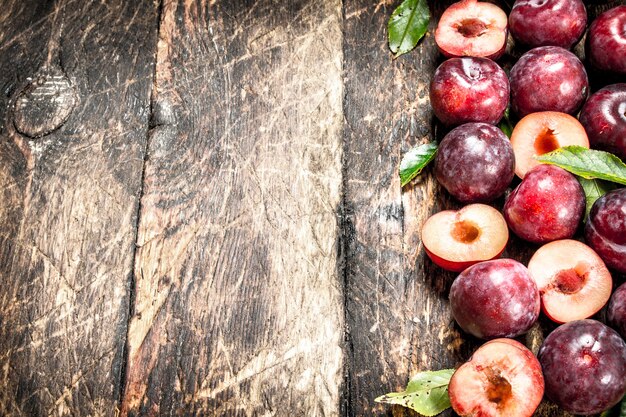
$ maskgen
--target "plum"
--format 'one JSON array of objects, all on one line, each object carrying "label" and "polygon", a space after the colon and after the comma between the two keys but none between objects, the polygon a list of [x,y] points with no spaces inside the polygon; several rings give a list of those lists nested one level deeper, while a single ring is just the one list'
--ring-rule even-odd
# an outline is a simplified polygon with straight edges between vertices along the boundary
[{"label": "plum", "polygon": [[586,55],[592,66],[600,70],[620,74],[626,74],[626,5],[621,5],[606,11],[599,16],[592,22],[587,36],[586,49]]},{"label": "plum", "polygon": [[531,417],[541,401],[544,393],[544,379],[539,362],[532,352],[523,345],[515,340],[502,338],[489,341],[476,350],[468,362],[460,366],[451,378],[448,388],[451,406],[458,415],[470,417]]},{"label": "plum", "polygon": [[503,337],[515,337],[527,332],[536,321],[540,311],[540,297],[538,289],[525,266],[513,259],[499,259],[477,263],[464,270],[454,281],[451,288],[449,297],[453,316],[463,330],[479,338],[488,339]]},{"label": "plum", "polygon": [[579,118],[580,122],[584,127],[588,136],[591,147],[613,153],[624,160],[626,160],[626,83],[619,83],[607,86],[599,90],[590,97],[583,107]]},{"label": "plum", "polygon": [[553,111],[573,114],[578,111],[588,96],[589,83],[586,71],[581,61],[571,52],[563,48],[555,46],[545,46],[532,49],[521,56],[510,72],[511,108],[521,117],[531,113],[543,111]]},{"label": "plum", "polygon": [[626,393],[626,344],[616,332],[598,321],[586,319],[586,320],[573,321],[560,326],[547,336],[540,349],[538,355],[545,379],[545,392],[547,397],[565,410],[573,413],[587,415],[601,412],[617,404]]},{"label": "plum", "polygon": [[465,203],[488,202],[500,197],[509,186],[515,174],[515,159],[513,149],[510,142],[504,133],[497,127],[483,123],[469,123],[460,126],[449,132],[440,143],[435,160],[435,175],[440,184],[452,195],[460,201]]},{"label": "plum", "polygon": [[509,82],[506,73],[492,60],[484,58],[463,57],[465,58],[452,58],[442,63],[436,70],[430,85],[430,101],[435,114],[439,120],[448,125],[458,125],[470,122],[483,122],[493,124],[498,123],[503,116],[509,101]]},{"label": "plum", "polygon": [[510,195],[505,203],[503,211],[508,225],[517,236],[532,243],[546,243],[553,240],[566,239],[573,237],[581,222],[585,208],[585,195],[581,185],[573,175],[561,168],[550,165],[539,165],[527,173],[522,181]]},{"label": "plum", "polygon": [[626,273],[626,188],[622,188],[612,191],[600,197],[593,205],[585,226],[585,239],[588,245],[593,248],[604,261],[608,267],[622,273]]},{"label": "plum", "polygon": [[516,0],[509,15],[509,29],[514,38],[521,43],[532,47],[545,46],[557,46],[568,49],[580,40],[585,30],[587,22],[587,14],[584,3],[580,0]]}]

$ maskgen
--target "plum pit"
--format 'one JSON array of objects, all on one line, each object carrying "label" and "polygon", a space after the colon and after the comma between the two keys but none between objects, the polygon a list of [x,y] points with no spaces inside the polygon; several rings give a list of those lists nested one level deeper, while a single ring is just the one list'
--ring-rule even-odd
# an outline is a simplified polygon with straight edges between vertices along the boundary
[{"label": "plum pit", "polygon": [[555,286],[558,291],[565,294],[574,294],[578,292],[583,288],[587,278],[587,274],[584,267],[578,266],[577,267],[559,271],[555,277]]},{"label": "plum pit", "polygon": [[560,145],[555,134],[554,130],[548,128],[535,138],[534,147],[537,155],[542,155],[546,153],[551,152],[559,148]]},{"label": "plum pit", "polygon": [[499,407],[503,406],[512,395],[512,387],[508,380],[501,375],[500,372],[491,368],[486,368],[485,372],[488,384],[486,388],[486,393],[487,397],[490,402],[498,404]]},{"label": "plum pit", "polygon": [[479,19],[475,18],[463,19],[456,27],[456,30],[462,35],[467,38],[473,38],[481,36],[487,32],[489,26]]},{"label": "plum pit", "polygon": [[471,243],[475,241],[480,235],[480,231],[477,225],[469,221],[464,220],[455,223],[451,232],[453,238],[458,241],[464,243]]}]

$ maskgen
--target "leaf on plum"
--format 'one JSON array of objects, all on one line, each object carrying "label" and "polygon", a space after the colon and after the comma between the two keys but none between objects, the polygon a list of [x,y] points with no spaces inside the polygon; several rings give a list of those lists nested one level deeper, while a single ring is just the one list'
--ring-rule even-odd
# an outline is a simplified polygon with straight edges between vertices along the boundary
[{"label": "leaf on plum", "polygon": [[558,166],[580,177],[587,179],[599,179],[621,184],[626,185],[626,165],[616,156],[607,152],[589,149],[581,146],[566,146],[540,156],[535,158],[540,162]]}]

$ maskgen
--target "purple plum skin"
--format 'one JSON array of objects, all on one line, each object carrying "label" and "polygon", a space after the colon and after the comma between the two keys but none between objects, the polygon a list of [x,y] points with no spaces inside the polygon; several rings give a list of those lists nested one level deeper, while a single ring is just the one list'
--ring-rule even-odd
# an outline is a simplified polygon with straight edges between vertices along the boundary
[{"label": "purple plum skin", "polygon": [[510,72],[511,108],[521,117],[535,112],[546,111],[554,111],[572,114],[578,111],[588,96],[589,84],[586,71],[581,61],[572,53],[566,49],[554,46],[545,46],[532,49],[521,56]]},{"label": "purple plum skin", "polygon": [[626,282],[615,290],[610,300],[607,313],[607,318],[609,325],[613,327],[622,337],[626,341]]},{"label": "purple plum skin", "polygon": [[482,122],[492,124],[497,124],[503,116],[509,101],[509,82],[505,72],[493,60],[486,58],[465,57],[450,59],[442,63],[436,70],[430,85],[430,100],[435,114],[442,123],[452,126],[470,122]]},{"label": "purple plum skin", "polygon": [[460,201],[467,203],[488,202],[500,197],[505,191],[514,177],[515,163],[513,148],[505,134],[497,127],[484,123],[469,123],[460,126],[449,132],[440,143],[435,160],[435,175],[439,183],[452,195]]},{"label": "purple plum skin", "polygon": [[585,239],[588,245],[596,251],[608,267],[622,273],[626,273],[626,188],[621,188],[612,191],[600,197],[593,205],[585,226]]},{"label": "purple plum skin", "polygon": [[592,148],[598,149],[613,153],[623,160],[626,160],[626,83],[619,83],[604,87],[593,94],[590,97],[583,107],[579,119],[587,133]]},{"label": "purple plum skin", "polygon": [[528,331],[538,318],[540,310],[540,297],[538,289],[525,266],[513,259],[499,259],[477,263],[464,270],[453,282],[450,292],[450,303],[453,316],[462,329],[478,338],[489,339],[504,337],[515,337]]},{"label": "purple plum skin", "polygon": [[547,336],[538,353],[538,358],[542,366],[545,382],[545,392],[547,397],[566,411],[577,414],[589,415],[601,412],[617,404],[626,392],[626,343],[614,330],[596,320],[581,320],[570,322],[560,326]]},{"label": "purple plum skin", "polygon": [[599,70],[609,72],[621,74],[626,74],[626,29],[626,5],[622,5],[608,10],[600,15],[592,22],[587,36],[586,49],[586,55],[591,65]]},{"label": "purple plum skin", "polygon": [[509,18],[509,29],[514,38],[521,43],[532,47],[545,46],[557,46],[568,49],[580,40],[586,28],[587,22],[587,13],[584,3],[580,0],[516,0],[513,6]]},{"label": "purple plum skin", "polygon": [[550,165],[538,165],[526,174],[523,180],[510,195],[504,206],[503,213],[506,221],[512,231],[522,239],[535,243],[545,243],[555,240],[571,238],[575,233],[583,217],[585,206],[585,196],[582,187],[574,176],[561,168]]}]

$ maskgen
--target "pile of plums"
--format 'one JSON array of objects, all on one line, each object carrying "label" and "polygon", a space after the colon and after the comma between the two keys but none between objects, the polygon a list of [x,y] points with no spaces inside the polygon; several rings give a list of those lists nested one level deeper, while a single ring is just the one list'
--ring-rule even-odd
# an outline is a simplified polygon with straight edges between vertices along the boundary
[{"label": "pile of plums", "polygon": [[[585,221],[586,193],[575,176],[557,166],[540,164],[535,157],[570,144],[607,151],[626,159],[626,83],[614,83],[591,93],[586,69],[607,75],[606,79],[626,78],[626,6],[617,6],[599,15],[587,29],[587,12],[582,0],[516,0],[509,15],[492,3],[464,0],[450,6],[441,17],[435,35],[437,46],[448,59],[436,69],[430,87],[430,101],[436,117],[451,129],[440,143],[434,163],[435,178],[464,208],[439,212],[424,222],[421,235],[424,249],[433,262],[445,269],[460,273],[453,283],[449,295],[452,313],[459,326],[470,335],[489,340],[453,375],[448,389],[452,407],[460,416],[482,416],[531,417],[544,395],[568,412],[591,415],[613,407],[626,393],[626,283],[613,292],[614,278],[626,273],[626,188],[618,188],[598,198]],[[560,325],[545,338],[537,356],[513,338],[528,332],[541,313]],[[499,259],[509,240],[509,231],[538,247],[527,265],[511,259]],[[509,31],[519,48],[526,49],[507,74],[496,62],[505,53]],[[519,120],[509,138],[497,127],[508,107]],[[487,204],[505,195],[517,175],[521,181],[505,200],[502,212]],[[569,50],[579,42],[587,31],[584,62]],[[608,326],[590,318],[608,304]],[[575,239],[584,222],[584,239]]]}]

